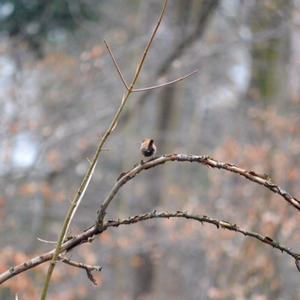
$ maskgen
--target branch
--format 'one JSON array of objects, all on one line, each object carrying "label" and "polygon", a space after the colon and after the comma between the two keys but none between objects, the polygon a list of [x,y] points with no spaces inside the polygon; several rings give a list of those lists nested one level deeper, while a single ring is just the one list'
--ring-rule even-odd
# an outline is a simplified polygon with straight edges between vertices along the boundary
[{"label": "branch", "polygon": [[112,227],[117,227],[121,225],[128,225],[152,219],[165,218],[181,218],[193,220],[200,222],[201,224],[206,223],[213,224],[219,229],[223,229],[237,232],[242,234],[256,239],[263,243],[271,246],[291,256],[295,259],[297,267],[300,273],[299,264],[300,258],[300,254],[293,251],[289,248],[280,244],[280,243],[267,236],[263,235],[259,233],[245,230],[234,224],[229,223],[229,222],[216,219],[203,215],[195,215],[184,212],[178,211],[174,213],[170,213],[164,212],[159,213],[154,210],[153,212],[142,214],[144,215],[139,215],[122,220],[116,220],[118,221],[111,220],[107,222],[107,226]]},{"label": "branch", "polygon": [[100,224],[104,217],[106,213],[107,208],[114,197],[122,186],[142,171],[149,169],[168,162],[172,162],[176,161],[181,162],[196,162],[201,164],[205,166],[214,168],[221,169],[237,174],[247,179],[265,187],[274,193],[278,194],[290,204],[300,211],[300,201],[296,198],[291,195],[280,187],[272,182],[268,175],[264,174],[262,175],[255,172],[251,170],[247,170],[239,167],[232,164],[218,161],[208,156],[203,156],[180,154],[170,154],[157,157],[146,162],[141,161],[141,163],[135,166],[129,171],[124,173],[117,181],[113,187],[108,195],[103,202],[98,212],[97,220],[96,224]]},{"label": "branch", "polygon": [[[131,92],[141,92],[150,91],[159,88],[167,86],[181,81],[191,76],[199,71],[198,69],[192,72],[178,78],[174,80],[164,83],[148,87],[144,88],[135,89],[131,89]],[[129,88],[129,87],[115,58],[113,54],[112,50],[106,41],[104,40],[105,45],[110,55],[116,69],[122,82],[128,92]]]},{"label": "branch", "polygon": [[78,262],[77,262],[66,257],[60,257],[60,258],[62,262],[71,266],[83,269],[86,271],[88,279],[91,280],[94,285],[97,285],[96,279],[94,277],[92,273],[94,271],[100,272],[102,269],[102,267],[98,266],[94,266]]},{"label": "branch", "polygon": [[125,79],[117,62],[110,47],[106,41],[104,39],[104,43],[109,53],[114,64],[122,82],[127,90],[129,90],[128,84],[127,84]]},{"label": "branch", "polygon": [[193,75],[199,71],[199,69],[193,71],[192,72],[178,78],[174,80],[164,83],[156,85],[150,87],[135,89],[132,90],[132,92],[141,92],[148,91],[163,87],[179,82]]},{"label": "branch", "polygon": [[[199,41],[202,37],[206,27],[213,14],[221,1],[219,0],[203,0],[201,5],[202,5],[201,9],[199,12],[198,20],[196,25],[194,29],[191,34],[187,35],[180,39],[179,44],[173,48],[171,52],[161,65],[155,75],[156,79],[166,75],[169,71],[174,61],[180,58],[183,54],[186,49],[192,47],[193,43]],[[139,102],[144,104],[145,102],[151,94],[149,90],[140,97]]]},{"label": "branch", "polygon": [[[69,240],[62,245],[62,251],[68,252],[82,244],[87,243],[92,241],[96,235],[99,235],[110,227],[117,227],[123,225],[128,225],[152,219],[167,218],[181,218],[193,220],[203,223],[209,223],[214,225],[219,229],[223,229],[237,232],[256,239],[293,257],[298,270],[300,271],[300,254],[293,251],[289,248],[283,245],[269,237],[258,233],[245,230],[234,224],[224,221],[219,220],[206,216],[194,215],[178,211],[174,213],[168,213],[164,212],[160,213],[154,211],[143,215],[139,215],[122,220],[108,220],[100,230],[97,226],[93,226]],[[0,284],[1,284],[13,277],[48,261],[52,259],[55,249],[53,250],[33,258],[19,265],[11,267],[0,275]]]},{"label": "branch", "polygon": [[155,27],[147,45],[144,51],[141,59],[137,67],[137,69],[135,73],[135,75],[129,89],[131,92],[138,78],[143,66],[147,55],[153,42],[154,38],[155,37],[160,25],[166,10],[168,2],[168,0],[164,0],[164,2],[162,10]]},{"label": "branch", "polygon": [[[93,226],[70,240],[64,243],[61,248],[61,252],[65,251],[67,252],[84,243],[91,242],[94,236],[100,234],[109,227],[116,227],[120,225],[124,225],[155,218],[182,217],[188,219],[192,219],[217,225],[222,228],[235,231],[257,239],[294,257],[297,268],[300,269],[300,255],[281,245],[277,242],[266,236],[240,229],[238,226],[223,221],[219,221],[202,215],[202,217],[189,215],[185,213],[178,212],[174,214],[165,214],[167,213],[156,214],[156,212],[135,217],[120,221],[109,221],[102,226],[98,226],[98,221],[101,214],[105,215],[106,209],[120,188],[127,182],[133,178],[142,171],[165,163],[169,161],[188,162],[197,162],[206,166],[214,168],[223,169],[227,171],[235,173],[247,179],[265,187],[273,192],[278,194],[297,209],[300,210],[300,205],[299,200],[292,196],[270,180],[266,175],[261,175],[250,170],[246,170],[229,163],[220,162],[207,156],[202,156],[178,154],[172,154],[155,158],[146,162],[142,162],[123,175],[116,183],[102,205],[97,217],[97,225]],[[0,284],[22,272],[26,271],[52,259],[56,250],[54,249],[19,265],[10,268],[5,272],[0,275]]]},{"label": "branch", "polygon": [[[0,274],[0,284],[17,275],[35,267],[48,261],[52,260],[55,254],[55,249],[51,250],[51,251],[44,253],[16,266],[11,267],[6,271]],[[100,230],[94,226],[93,226],[75,237],[63,243],[61,247],[61,252],[66,252],[84,243],[90,242],[90,239],[94,236],[101,233],[104,230]]]},{"label": "branch", "polygon": [[182,56],[185,50],[191,47],[193,43],[194,43],[201,39],[203,35],[207,25],[213,14],[221,1],[219,0],[203,0],[201,5],[201,9],[198,16],[197,23],[194,29],[191,34],[187,35],[180,39],[180,43],[171,49],[173,50],[160,67],[156,75],[160,77],[168,72],[171,67],[173,62]]}]

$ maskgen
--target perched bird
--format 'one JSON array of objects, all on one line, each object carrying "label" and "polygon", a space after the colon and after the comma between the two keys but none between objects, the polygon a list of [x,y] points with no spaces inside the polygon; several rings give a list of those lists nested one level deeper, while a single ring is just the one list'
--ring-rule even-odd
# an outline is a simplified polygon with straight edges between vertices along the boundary
[{"label": "perched bird", "polygon": [[148,157],[154,156],[156,152],[156,147],[153,139],[145,139],[141,144],[141,145],[140,149],[143,156]]}]

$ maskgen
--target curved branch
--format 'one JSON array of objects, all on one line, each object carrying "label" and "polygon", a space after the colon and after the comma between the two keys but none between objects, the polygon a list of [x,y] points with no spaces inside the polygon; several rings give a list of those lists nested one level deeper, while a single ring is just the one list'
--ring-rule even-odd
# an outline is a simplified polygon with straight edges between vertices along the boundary
[{"label": "curved branch", "polygon": [[289,248],[283,245],[269,237],[256,232],[248,231],[239,227],[237,224],[233,224],[226,221],[216,219],[203,215],[195,215],[184,212],[178,211],[174,213],[170,213],[164,212],[159,213],[154,210],[153,212],[142,214],[144,215],[139,215],[122,220],[112,221],[108,221],[107,224],[110,227],[117,227],[121,225],[128,225],[152,219],[165,218],[181,218],[193,220],[200,222],[201,224],[206,223],[213,224],[219,229],[223,229],[240,233],[245,236],[248,236],[258,240],[263,243],[271,246],[293,257],[296,261],[296,265],[299,264],[300,257],[300,253],[296,253]]},{"label": "curved branch", "polygon": [[[213,224],[219,229],[223,229],[237,232],[256,239],[293,257],[300,273],[300,254],[293,251],[289,248],[283,245],[269,237],[256,232],[252,232],[241,228],[235,224],[205,216],[189,214],[185,212],[178,211],[174,213],[168,213],[164,212],[160,213],[154,211],[143,215],[139,215],[122,220],[108,220],[100,230],[97,226],[93,226],[69,240],[62,245],[62,251],[68,252],[82,244],[87,243],[92,241],[96,235],[99,235],[110,227],[117,227],[123,225],[128,225],[152,219],[167,218],[181,218],[193,220],[200,222],[201,224],[206,223]],[[48,261],[52,259],[55,249],[53,250],[33,258],[19,265],[10,268],[6,271],[0,274],[0,284],[1,284],[13,277]]]},{"label": "curved branch", "polygon": [[300,201],[296,198],[291,195],[279,186],[273,183],[268,175],[264,174],[262,175],[255,172],[251,170],[247,170],[234,165],[230,163],[220,162],[208,156],[203,156],[180,154],[170,154],[157,157],[146,162],[141,161],[141,163],[137,165],[127,172],[122,174],[122,175],[117,181],[104,201],[101,206],[98,212],[97,220],[96,224],[100,224],[103,220],[106,213],[106,210],[112,200],[122,186],[142,171],[148,169],[152,168],[170,161],[187,162],[196,162],[201,164],[205,166],[214,168],[221,169],[237,174],[247,179],[265,187],[274,193],[278,194],[285,200],[299,211],[300,211]]}]

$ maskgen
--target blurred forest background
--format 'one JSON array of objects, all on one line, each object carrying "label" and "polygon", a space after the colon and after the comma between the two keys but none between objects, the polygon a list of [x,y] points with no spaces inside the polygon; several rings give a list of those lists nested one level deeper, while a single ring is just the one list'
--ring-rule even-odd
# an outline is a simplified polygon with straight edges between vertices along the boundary
[{"label": "blurred forest background", "polygon": [[[85,197],[70,228],[73,235],[94,223],[97,209],[120,173],[140,161],[139,144],[146,137],[154,138],[158,147],[158,154],[177,153],[207,154],[217,159],[270,175],[274,181],[296,197],[300,192],[300,0],[172,0],[150,53],[138,86],[147,86],[174,79],[199,67],[200,72],[185,81],[158,90],[132,95],[117,129],[107,145]],[[161,9],[162,0],[58,0],[52,1],[24,0],[0,0],[0,157],[1,271],[53,248],[37,239],[56,240],[69,204],[88,166],[88,158],[94,153],[98,138],[107,127],[121,99],[123,87],[103,44],[104,38],[109,42],[128,81],[132,75]],[[95,276],[99,284],[96,288],[87,279],[84,271],[59,264],[52,280],[49,299],[254,299],[300,299],[300,276],[291,258],[261,243],[215,227],[182,220],[153,220],[134,225],[108,230],[91,244],[79,247],[72,252],[72,259],[103,266],[103,271]],[[265,234],[300,252],[300,216],[297,211],[272,193],[235,175],[191,164],[172,163],[144,172],[124,187],[109,211],[109,218],[122,218],[154,209],[168,211],[184,210],[226,220],[247,229]],[[47,264],[8,280],[0,289],[0,299],[14,299],[16,292],[20,299],[37,299],[43,283]]]}]

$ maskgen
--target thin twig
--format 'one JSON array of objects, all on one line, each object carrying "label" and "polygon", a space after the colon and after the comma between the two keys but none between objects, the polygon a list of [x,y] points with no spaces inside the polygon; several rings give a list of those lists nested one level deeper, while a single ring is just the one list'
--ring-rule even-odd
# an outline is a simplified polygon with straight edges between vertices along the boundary
[{"label": "thin twig", "polygon": [[[134,89],[131,90],[131,92],[141,92],[148,91],[163,87],[179,82],[193,75],[199,71],[198,69],[191,72],[174,80],[164,83],[148,87],[144,88]],[[129,90],[129,87],[122,73],[121,69],[118,64],[116,58],[115,58],[111,48],[105,40],[104,41],[105,45],[110,55],[116,69],[122,82],[127,90]]]},{"label": "thin twig", "polygon": [[71,266],[83,269],[86,271],[88,279],[95,285],[97,285],[96,279],[94,277],[92,273],[94,271],[100,272],[102,269],[102,267],[100,266],[89,265],[72,260],[66,257],[61,257],[60,255],[60,258],[62,262]]},{"label": "thin twig", "polygon": [[[289,248],[283,245],[269,237],[256,232],[252,232],[241,228],[237,225],[224,221],[212,218],[207,216],[195,215],[179,211],[172,213],[163,212],[159,213],[154,211],[146,214],[139,215],[122,220],[109,220],[101,226],[101,231],[96,225],[92,226],[66,242],[62,246],[62,251],[68,252],[77,247],[92,240],[94,236],[99,235],[111,227],[117,227],[123,225],[128,225],[152,219],[167,218],[182,218],[194,220],[203,223],[209,223],[214,225],[219,229],[234,231],[256,239],[293,257],[300,273],[300,254],[293,251]],[[13,277],[48,261],[52,259],[55,249],[53,250],[33,258],[19,265],[11,267],[0,275],[0,284],[1,284]]]},{"label": "thin twig", "polygon": [[160,25],[162,20],[165,13],[168,2],[168,0],[165,0],[163,6],[162,10],[155,27],[147,45],[144,51],[141,59],[137,67],[137,69],[133,80],[129,88],[129,90],[132,90],[138,78],[144,64],[144,62],[155,37]]},{"label": "thin twig", "polygon": [[[17,275],[23,272],[33,268],[39,265],[48,261],[52,260],[55,253],[56,249],[47,252],[33,258],[27,261],[16,266],[11,267],[0,275],[0,284]],[[93,226],[75,237],[63,243],[61,247],[61,252],[69,251],[75,247],[79,246],[81,244],[89,242],[91,237],[95,235],[100,234],[103,230],[102,231],[97,228]]]},{"label": "thin twig", "polygon": [[[205,31],[207,24],[211,18],[213,14],[219,5],[223,1],[217,0],[202,0],[201,3],[201,9],[197,13],[197,23],[195,27],[191,32],[191,33],[183,36],[175,47],[172,47],[170,54],[164,60],[156,73],[155,78],[159,78],[165,76],[168,72],[173,64],[173,62],[180,58],[183,54],[186,49],[192,47],[193,43],[198,42],[202,37]],[[149,96],[150,92],[149,91],[140,96],[139,102],[144,103]]]},{"label": "thin twig", "polygon": [[[135,92],[141,92],[148,91],[163,87],[179,82],[193,75],[199,71],[199,69],[198,69],[189,73],[174,80],[164,83],[148,87],[144,88],[133,89],[130,91]],[[129,87],[121,70],[113,53],[111,48],[105,40],[104,41],[105,45],[110,55],[116,69],[122,82],[127,90],[129,90]]]},{"label": "thin twig", "polygon": [[118,73],[122,82],[127,90],[129,90],[128,84],[127,83],[116,60],[113,54],[112,50],[106,41],[104,39],[104,43],[109,53]]},{"label": "thin twig", "polygon": [[146,162],[142,162],[134,167],[119,178],[103,202],[98,212],[97,223],[101,221],[106,212],[106,210],[112,200],[122,186],[127,182],[133,178],[142,171],[149,169],[168,162],[176,161],[181,162],[196,162],[201,164],[205,166],[214,168],[221,169],[237,174],[246,178],[247,179],[265,187],[274,193],[278,194],[285,200],[299,211],[300,211],[300,201],[296,198],[291,195],[279,186],[275,184],[271,181],[270,177],[265,174],[261,175],[251,170],[247,170],[234,165],[230,163],[220,162],[208,156],[203,156],[180,154],[171,154],[169,155],[164,155],[153,159]]},{"label": "thin twig", "polygon": [[179,82],[193,75],[199,71],[199,69],[197,69],[192,72],[185,75],[174,80],[164,83],[148,87],[145,88],[133,89],[132,92],[141,92],[148,91],[163,87]]},{"label": "thin twig", "polygon": [[51,241],[47,240],[37,237],[37,240],[44,243],[52,244],[56,244],[56,241]]}]

